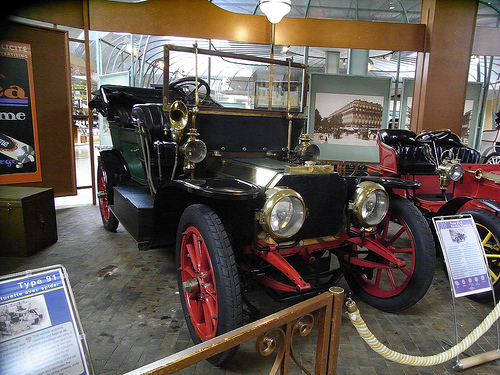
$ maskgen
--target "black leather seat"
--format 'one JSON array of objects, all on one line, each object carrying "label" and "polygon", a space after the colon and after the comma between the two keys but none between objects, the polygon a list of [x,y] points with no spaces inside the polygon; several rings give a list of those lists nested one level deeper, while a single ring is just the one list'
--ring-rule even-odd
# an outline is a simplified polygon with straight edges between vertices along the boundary
[{"label": "black leather seat", "polygon": [[131,115],[136,125],[144,126],[147,130],[146,138],[148,143],[151,165],[158,165],[158,154],[160,157],[160,165],[163,167],[170,167],[174,164],[175,158],[176,147],[175,143],[171,137],[170,131],[170,124],[168,114],[163,111],[163,104],[150,103],[148,104],[137,104],[133,106]]},{"label": "black leather seat", "polygon": [[481,155],[480,152],[464,145],[456,134],[450,133],[446,137],[442,139],[436,140],[436,145],[439,158],[444,150],[451,150],[455,158],[459,159],[461,163],[465,163],[476,164],[480,162]]},{"label": "black leather seat", "polygon": [[428,156],[428,151],[425,145],[421,142],[415,140],[416,136],[414,132],[406,130],[390,129],[382,129],[379,133],[379,141],[394,149],[396,155],[398,174],[402,175],[407,174],[431,174],[435,173],[435,166]]},{"label": "black leather seat", "polygon": [[163,104],[149,103],[147,104],[137,104],[133,106],[131,115],[134,120],[140,122],[145,125],[149,132],[151,142],[160,141],[171,141],[172,139],[167,136],[170,124],[167,114],[163,110]]}]

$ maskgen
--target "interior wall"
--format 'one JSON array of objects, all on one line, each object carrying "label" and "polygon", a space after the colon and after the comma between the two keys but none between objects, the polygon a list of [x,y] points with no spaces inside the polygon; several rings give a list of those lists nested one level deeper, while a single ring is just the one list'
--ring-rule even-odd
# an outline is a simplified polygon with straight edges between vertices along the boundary
[{"label": "interior wall", "polygon": [[22,184],[16,184],[16,186],[49,187],[53,188],[56,196],[71,195],[76,194],[76,181],[74,159],[73,137],[72,132],[70,70],[67,32],[58,30],[24,25],[10,22],[3,25],[0,37],[4,40],[30,44],[32,49],[33,81],[35,96],[42,181]]}]

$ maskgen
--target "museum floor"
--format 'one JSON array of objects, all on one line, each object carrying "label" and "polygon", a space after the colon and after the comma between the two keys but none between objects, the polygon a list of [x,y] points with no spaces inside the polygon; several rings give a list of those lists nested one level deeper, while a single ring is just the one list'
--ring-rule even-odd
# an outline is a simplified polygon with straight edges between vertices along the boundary
[{"label": "museum floor", "polygon": [[[132,237],[120,226],[117,233],[107,233],[101,225],[98,207],[87,204],[72,206],[57,206],[58,240],[55,244],[28,258],[0,258],[0,275],[61,263],[67,269],[97,375],[122,374],[188,347],[192,344],[183,318],[174,274],[175,264],[171,249],[139,251]],[[397,351],[414,355],[433,355],[447,349],[445,342],[456,342],[453,310],[448,281],[439,265],[433,284],[425,297],[416,306],[402,313],[390,314],[378,311],[358,301],[361,313],[373,333],[384,343]],[[371,350],[361,339],[344,315],[342,322],[337,374],[449,374],[455,361],[449,361],[444,364],[425,368],[408,367],[387,361]],[[272,358],[259,357],[251,342],[242,346],[236,356],[226,369],[215,368],[205,361],[184,370],[182,374],[269,374]],[[493,304],[483,305],[461,297],[456,304],[459,334],[462,338],[478,325],[491,309]],[[476,354],[497,348],[496,325],[466,352]],[[253,293],[248,296],[261,310],[263,316],[287,306],[271,300],[263,294]],[[466,374],[500,374],[500,362],[492,362],[463,371]],[[300,353],[307,367],[307,350],[301,350]],[[291,374],[302,374],[301,370],[293,364]],[[343,280],[340,286],[347,288]]]}]

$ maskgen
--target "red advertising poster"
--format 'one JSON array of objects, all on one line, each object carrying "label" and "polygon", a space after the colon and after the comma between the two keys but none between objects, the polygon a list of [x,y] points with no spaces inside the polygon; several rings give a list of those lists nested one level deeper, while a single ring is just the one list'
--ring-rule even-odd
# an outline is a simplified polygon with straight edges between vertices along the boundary
[{"label": "red advertising poster", "polygon": [[0,184],[6,184],[42,181],[41,174],[37,130],[31,54],[31,46],[27,44],[7,41],[0,41]]}]

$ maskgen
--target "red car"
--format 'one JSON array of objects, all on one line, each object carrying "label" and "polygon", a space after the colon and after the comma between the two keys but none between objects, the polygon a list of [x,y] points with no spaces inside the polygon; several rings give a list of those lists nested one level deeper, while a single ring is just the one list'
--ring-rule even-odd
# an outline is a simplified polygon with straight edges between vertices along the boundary
[{"label": "red car", "polygon": [[[457,135],[448,130],[429,131],[419,134],[406,130],[384,129],[379,132],[378,139],[380,165],[368,165],[368,173],[388,177],[401,177],[405,179],[417,181],[421,184],[420,188],[396,191],[415,204],[429,220],[435,216],[444,216],[460,213],[471,214],[474,219],[486,253],[495,294],[500,296],[500,166],[496,164],[480,164],[481,154],[476,150],[465,146]],[[487,300],[491,298],[491,293],[483,293],[471,297],[477,300]]]}]

